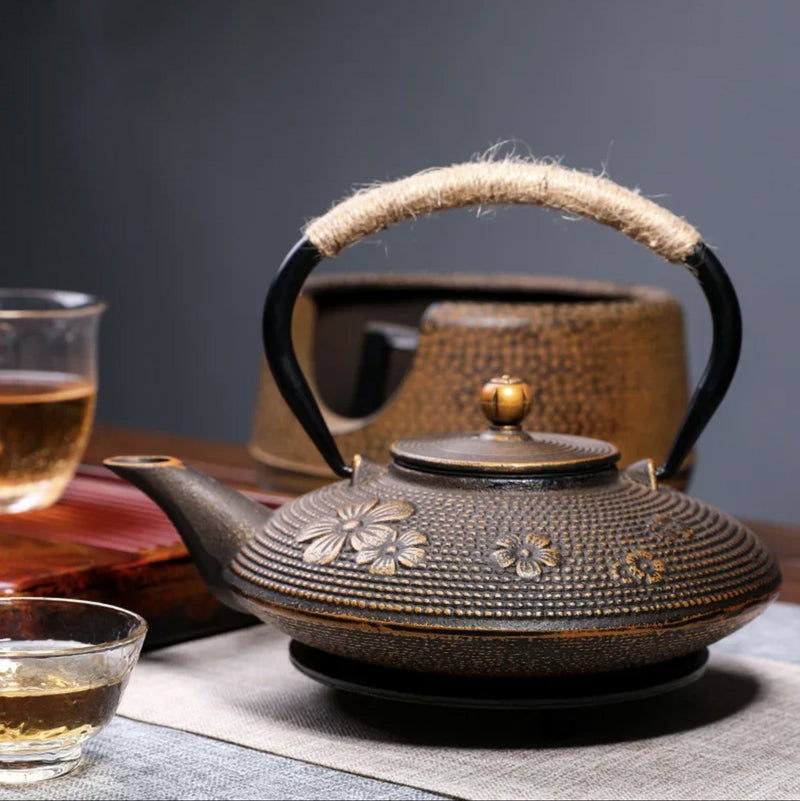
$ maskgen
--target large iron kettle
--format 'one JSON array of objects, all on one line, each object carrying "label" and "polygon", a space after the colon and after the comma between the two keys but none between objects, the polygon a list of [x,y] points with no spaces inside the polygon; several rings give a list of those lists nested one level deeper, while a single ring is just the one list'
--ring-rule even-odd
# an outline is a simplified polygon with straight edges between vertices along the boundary
[{"label": "large iron kettle", "polygon": [[[371,665],[461,676],[565,676],[633,668],[679,658],[724,637],[756,616],[777,593],[781,577],[773,557],[752,532],[733,518],[660,483],[675,473],[725,394],[738,362],[742,326],[735,292],[719,261],[688,223],[646,199],[607,180],[549,164],[502,162],[466,164],[423,173],[355,195],[310,224],[274,279],[264,309],[264,339],[267,358],[282,393],[330,466],[344,480],[297,498],[273,513],[170,457],[115,457],[105,463],[160,504],[178,529],[206,583],[223,602],[272,623],[308,647]],[[502,376],[486,384],[480,398],[489,422],[484,432],[409,439],[395,443],[389,467],[356,457],[352,466],[344,463],[297,363],[290,337],[292,307],[312,267],[360,238],[400,220],[432,211],[477,204],[525,203],[561,209],[610,225],[695,274],[705,294],[713,319],[713,352],[666,463],[657,469],[647,460],[618,472],[616,447],[604,442],[565,435],[525,432],[520,425],[536,391],[517,378]],[[433,397],[418,399],[432,414],[447,415]]]}]

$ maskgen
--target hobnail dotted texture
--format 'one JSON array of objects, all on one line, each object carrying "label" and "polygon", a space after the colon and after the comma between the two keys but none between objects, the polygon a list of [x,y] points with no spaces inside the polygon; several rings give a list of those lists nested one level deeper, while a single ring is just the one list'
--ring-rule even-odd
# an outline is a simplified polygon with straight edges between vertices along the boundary
[{"label": "hobnail dotted texture", "polygon": [[[518,630],[521,621],[540,621],[543,628],[574,627],[585,629],[645,621],[657,623],[699,617],[723,606],[765,595],[776,587],[779,573],[770,555],[747,528],[714,508],[668,489],[651,490],[622,473],[588,483],[565,480],[552,489],[516,486],[511,482],[489,489],[488,482],[459,480],[424,483],[404,480],[394,471],[380,470],[360,485],[340,482],[291,502],[274,515],[266,528],[245,546],[232,565],[239,586],[252,596],[255,584],[270,601],[335,616],[383,620],[390,612],[392,620],[457,628],[487,626]],[[411,515],[383,524],[393,532],[367,530],[366,536],[343,542],[335,557],[323,564],[303,560],[309,539],[298,541],[313,525],[342,521],[344,509],[360,503],[375,509],[377,504],[405,503],[414,507]],[[375,573],[360,555],[369,537],[371,547],[389,547],[411,530],[424,536],[421,558],[395,562],[392,572]]]}]

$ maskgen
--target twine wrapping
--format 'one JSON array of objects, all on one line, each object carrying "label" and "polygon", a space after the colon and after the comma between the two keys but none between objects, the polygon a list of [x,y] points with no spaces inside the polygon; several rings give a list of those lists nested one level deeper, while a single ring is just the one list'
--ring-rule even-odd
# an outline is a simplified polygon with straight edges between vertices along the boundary
[{"label": "twine wrapping", "polygon": [[525,204],[542,206],[578,215],[612,227],[673,263],[684,261],[701,239],[697,230],[683,219],[633,191],[622,187],[605,178],[551,164],[513,160],[473,162],[424,171],[403,179],[359,191],[307,225],[304,233],[324,256],[331,257],[360,239],[400,221],[449,209],[478,205]]}]

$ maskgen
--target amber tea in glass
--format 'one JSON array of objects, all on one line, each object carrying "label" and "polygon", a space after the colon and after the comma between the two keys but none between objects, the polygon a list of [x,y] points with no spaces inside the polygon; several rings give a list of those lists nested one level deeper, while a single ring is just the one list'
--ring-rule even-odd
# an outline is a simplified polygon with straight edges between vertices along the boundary
[{"label": "amber tea in glass", "polygon": [[57,500],[73,474],[84,451],[93,422],[97,385],[96,344],[99,319],[105,305],[96,298],[79,293],[44,290],[0,290],[0,512],[20,512],[49,505]]},{"label": "amber tea in glass", "polygon": [[0,783],[23,783],[61,775],[72,769],[80,760],[82,743],[97,734],[113,717],[130,674],[137,660],[146,630],[144,619],[131,612],[99,603],[45,598],[0,598],[0,770]]},{"label": "amber tea in glass", "polygon": [[[102,659],[85,659],[83,664],[77,666],[72,675],[66,675],[41,660],[32,660],[22,664],[13,677],[0,690],[0,748],[20,743],[50,745],[54,742],[79,740],[92,734],[104,726],[113,715],[121,696],[121,682],[103,682],[98,677],[98,664]],[[8,641],[1,644],[7,650],[31,653],[47,649],[62,650],[87,647],[87,643],[72,641]]]}]

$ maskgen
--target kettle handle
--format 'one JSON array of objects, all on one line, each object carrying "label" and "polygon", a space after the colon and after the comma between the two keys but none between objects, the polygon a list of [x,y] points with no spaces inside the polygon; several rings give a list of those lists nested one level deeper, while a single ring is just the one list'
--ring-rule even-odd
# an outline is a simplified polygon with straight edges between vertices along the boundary
[{"label": "kettle handle", "polygon": [[308,275],[323,258],[332,257],[356,241],[402,220],[449,209],[474,205],[527,204],[562,210],[612,227],[669,261],[684,264],[698,280],[710,308],[713,333],[711,355],[666,460],[656,473],[659,480],[673,477],[723,399],[737,367],[741,345],[741,316],[737,296],[725,269],[691,224],[646,198],[607,179],[552,164],[507,160],[468,163],[426,171],[356,193],[306,225],[304,237],[288,253],[268,291],[263,314],[263,337],[266,357],[280,392],[330,467],[338,476],[351,477],[353,469],[345,463],[297,361],[291,337],[291,323],[294,304]]}]

